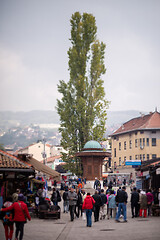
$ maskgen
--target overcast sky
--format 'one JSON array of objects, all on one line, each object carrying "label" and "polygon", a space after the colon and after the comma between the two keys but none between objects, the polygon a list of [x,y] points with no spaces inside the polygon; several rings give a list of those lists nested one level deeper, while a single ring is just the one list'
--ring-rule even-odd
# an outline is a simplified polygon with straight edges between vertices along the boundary
[{"label": "overcast sky", "polygon": [[103,77],[107,100],[111,101],[109,110],[115,111],[125,110],[154,111],[156,105],[160,112],[160,0],[80,0],[82,1],[74,0],[0,0],[0,110],[24,111],[37,110],[55,110],[56,99],[61,97],[57,91],[57,83],[62,79],[68,82],[69,78],[67,52],[70,46],[70,23],[71,15],[78,10],[81,13],[85,12],[93,14],[96,19],[97,29],[97,38],[106,44],[105,59],[105,64],[107,69],[106,73]]}]

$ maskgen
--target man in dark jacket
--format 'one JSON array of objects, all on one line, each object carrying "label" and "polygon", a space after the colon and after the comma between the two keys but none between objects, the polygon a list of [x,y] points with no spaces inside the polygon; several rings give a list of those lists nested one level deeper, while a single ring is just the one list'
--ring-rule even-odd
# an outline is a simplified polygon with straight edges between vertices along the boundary
[{"label": "man in dark jacket", "polygon": [[131,195],[131,204],[132,218],[137,217],[138,217],[138,208],[139,210],[138,206],[139,198],[139,193],[137,191],[136,187],[134,187],[132,192]]},{"label": "man in dark jacket", "polygon": [[126,215],[126,207],[128,196],[126,192],[126,188],[124,185],[122,188],[122,191],[119,192],[116,197],[116,200],[118,204],[118,211],[116,215],[116,219],[114,219],[118,222],[120,222],[119,219],[121,212],[122,209],[124,217],[124,222],[127,222]]},{"label": "man in dark jacket", "polygon": [[101,189],[100,198],[101,196],[102,204],[100,208],[100,220],[104,219],[105,217],[105,213],[104,210],[105,212],[105,207],[107,202],[107,198],[105,194],[104,193],[104,189]]},{"label": "man in dark jacket", "polygon": [[99,194],[98,195],[98,191],[96,190],[94,195],[92,196],[95,201],[94,210],[94,216],[95,222],[99,221],[99,217],[100,207],[102,204],[102,200]]}]

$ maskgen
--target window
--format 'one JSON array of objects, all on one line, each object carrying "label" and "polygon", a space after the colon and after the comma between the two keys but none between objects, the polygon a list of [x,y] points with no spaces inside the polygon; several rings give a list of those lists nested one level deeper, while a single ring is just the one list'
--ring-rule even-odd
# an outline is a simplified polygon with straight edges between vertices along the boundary
[{"label": "window", "polygon": [[156,159],[157,157],[157,155],[156,154],[152,154],[152,159]]},{"label": "window", "polygon": [[116,136],[114,136],[114,140],[116,140]]},{"label": "window", "polygon": [[137,132],[135,132],[135,135],[137,135]]},{"label": "window", "polygon": [[152,146],[156,146],[156,138],[152,138]]},{"label": "window", "polygon": [[114,169],[116,169],[116,162],[114,162]]},{"label": "window", "polygon": [[126,150],[126,140],[124,143],[124,150]]},{"label": "window", "polygon": [[135,140],[135,148],[139,147],[138,146],[138,142],[136,138]]},{"label": "window", "polygon": [[149,154],[147,154],[147,160],[149,160]]},{"label": "window", "polygon": [[143,154],[143,161],[145,161],[145,154]]},{"label": "window", "polygon": [[126,155],[124,158],[124,164],[126,161]]},{"label": "window", "polygon": [[132,160],[132,156],[130,156],[130,160]]},{"label": "window", "polygon": [[145,146],[145,138],[143,138],[143,146]]},{"label": "window", "polygon": [[116,157],[116,148],[114,148],[114,157]]},{"label": "window", "polygon": [[140,134],[143,134],[144,132],[145,131],[140,131]]},{"label": "window", "polygon": [[149,138],[147,138],[146,141],[146,146],[149,146]]},{"label": "window", "polygon": [[119,142],[119,150],[121,150],[121,142]]},{"label": "window", "polygon": [[142,147],[142,139],[140,137],[140,147]]},{"label": "window", "polygon": [[130,139],[129,144],[130,149],[132,149],[132,139],[131,141]]},{"label": "window", "polygon": [[136,161],[138,158],[138,156],[136,154],[135,157]]},{"label": "window", "polygon": [[140,160],[142,160],[142,154],[140,154]]},{"label": "window", "polygon": [[119,166],[121,166],[121,157],[119,157]]}]

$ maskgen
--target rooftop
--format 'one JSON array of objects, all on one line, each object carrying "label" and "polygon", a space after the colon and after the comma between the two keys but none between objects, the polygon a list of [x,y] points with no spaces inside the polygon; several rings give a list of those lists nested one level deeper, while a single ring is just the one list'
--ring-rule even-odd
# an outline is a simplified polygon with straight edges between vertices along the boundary
[{"label": "rooftop", "polygon": [[156,111],[155,112],[145,115],[143,115],[139,117],[132,119],[125,123],[117,130],[112,134],[110,135],[112,136],[129,132],[137,130],[150,130],[159,129],[160,131],[160,113]]}]

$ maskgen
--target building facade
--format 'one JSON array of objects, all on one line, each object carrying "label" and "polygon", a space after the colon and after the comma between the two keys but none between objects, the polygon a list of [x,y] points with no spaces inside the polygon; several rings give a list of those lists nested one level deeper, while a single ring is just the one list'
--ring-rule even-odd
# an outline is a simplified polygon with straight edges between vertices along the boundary
[{"label": "building facade", "polygon": [[117,130],[111,135],[112,151],[112,168],[116,169],[118,167],[124,166],[126,161],[129,160],[139,160],[144,161],[152,159],[155,159],[160,157],[160,113],[156,111],[153,113],[151,113],[147,115],[143,115],[139,117],[132,119],[129,121],[125,123]]}]

